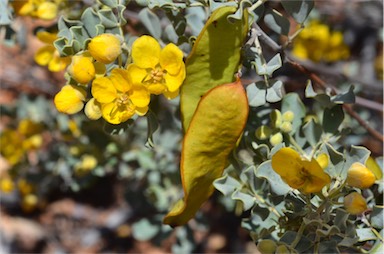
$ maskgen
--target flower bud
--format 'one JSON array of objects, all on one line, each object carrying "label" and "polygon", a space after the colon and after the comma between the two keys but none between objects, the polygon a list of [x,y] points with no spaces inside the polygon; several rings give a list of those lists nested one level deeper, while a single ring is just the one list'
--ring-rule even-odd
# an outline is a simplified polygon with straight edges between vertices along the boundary
[{"label": "flower bud", "polygon": [[329,163],[329,158],[327,154],[326,153],[322,153],[317,156],[316,160],[321,167],[322,168],[324,169],[328,167]]},{"label": "flower bud", "polygon": [[291,132],[293,128],[292,129],[292,125],[291,122],[285,121],[283,121],[280,127],[281,131],[285,133],[287,133]]},{"label": "flower bud", "polygon": [[92,56],[94,58],[99,62],[106,64],[108,64],[114,62],[118,56],[122,53],[121,47],[121,43],[119,39],[116,35],[112,34],[102,34],[93,38],[89,44],[88,43],[88,48],[89,52]]},{"label": "flower bud", "polygon": [[281,133],[279,132],[271,136],[270,137],[269,142],[274,146],[279,144],[283,141],[283,137]]},{"label": "flower bud", "polygon": [[282,116],[283,121],[285,121],[292,122],[294,118],[294,113],[292,111],[288,110],[289,111],[284,112]]},{"label": "flower bud", "polygon": [[38,199],[36,195],[32,194],[27,194],[23,199],[21,205],[23,211],[28,213],[31,212],[36,209],[38,203]]},{"label": "flower bud", "polygon": [[54,103],[58,111],[63,113],[70,114],[74,114],[78,112],[83,109],[84,104],[83,100],[84,101],[86,96],[86,92],[81,88],[77,86],[67,85],[65,85],[61,90],[54,98]]},{"label": "flower bud", "polygon": [[256,130],[255,134],[256,138],[258,138],[260,140],[266,140],[270,136],[272,131],[271,130],[268,126],[263,125],[261,126]]},{"label": "flower bud", "polygon": [[353,192],[344,197],[344,206],[348,213],[355,215],[363,213],[367,208],[367,204],[365,200],[362,196],[362,195],[356,192]]},{"label": "flower bud", "polygon": [[348,169],[347,178],[346,180],[348,185],[358,188],[363,189],[371,187],[374,183],[376,179],[375,175],[364,165],[362,163],[356,162],[351,165],[352,166]]},{"label": "flower bud", "polygon": [[271,126],[274,128],[280,128],[282,121],[282,116],[280,111],[275,109],[275,110],[272,111],[270,115],[271,122]]},{"label": "flower bud", "polygon": [[9,193],[13,191],[14,189],[14,182],[9,178],[7,177],[0,180],[0,190],[5,193]]},{"label": "flower bud", "polygon": [[99,103],[93,98],[91,98],[87,103],[85,107],[84,112],[87,117],[92,120],[97,120],[102,116],[101,107],[100,103]]},{"label": "flower bud", "polygon": [[95,68],[91,58],[81,55],[77,55],[72,57],[72,61],[70,65],[68,67],[68,72],[72,77],[74,79],[79,83],[81,84],[85,84],[91,81],[95,76]]}]

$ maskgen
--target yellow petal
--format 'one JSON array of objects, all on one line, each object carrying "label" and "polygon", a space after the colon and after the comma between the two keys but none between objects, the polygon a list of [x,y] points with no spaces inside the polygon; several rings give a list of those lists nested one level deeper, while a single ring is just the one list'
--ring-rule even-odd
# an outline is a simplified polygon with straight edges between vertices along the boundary
[{"label": "yellow petal", "polygon": [[182,66],[183,60],[183,53],[177,46],[172,43],[171,43],[162,49],[162,50],[160,54],[160,64],[162,68],[172,75],[175,75],[179,73]]},{"label": "yellow petal", "polygon": [[375,176],[377,180],[381,179],[383,176],[382,170],[380,168],[378,164],[373,157],[370,156],[367,160],[366,162],[366,166]]},{"label": "yellow petal", "polygon": [[42,19],[47,20],[51,20],[57,17],[58,7],[55,3],[51,2],[42,2],[38,7],[37,12],[37,16]]},{"label": "yellow petal", "polygon": [[329,157],[326,153],[323,153],[319,154],[317,158],[316,159],[316,160],[320,166],[324,169],[327,168],[327,167],[329,163]]},{"label": "yellow petal", "polygon": [[130,64],[129,66],[128,64],[127,70],[130,81],[131,79],[132,84],[137,85],[142,83],[148,74],[146,70],[137,66],[136,64]]},{"label": "yellow petal", "polygon": [[147,107],[141,107],[143,108],[139,107],[136,107],[135,112],[136,110],[136,114],[140,116],[144,116],[147,112],[149,108],[148,109],[148,105]]},{"label": "yellow petal", "polygon": [[165,91],[163,94],[168,100],[176,98],[179,94],[179,89],[173,92],[171,92]]},{"label": "yellow petal", "polygon": [[[53,58],[51,60],[48,65],[48,69],[52,72],[58,72],[63,70],[67,67],[71,60],[70,57],[59,57],[58,55],[54,54]],[[55,53],[57,53],[56,51]]]},{"label": "yellow petal", "polygon": [[303,186],[300,190],[305,193],[313,193],[320,192],[323,187],[331,182],[331,179],[329,175],[325,173],[323,169],[315,159],[313,159],[310,161],[302,160],[302,166],[306,171],[309,175],[306,178],[305,184]]},{"label": "yellow petal", "polygon": [[107,104],[102,104],[102,115],[105,120],[112,124],[119,124],[126,121],[130,118],[135,114],[135,109],[132,107],[118,107],[113,103],[109,103]]},{"label": "yellow petal", "polygon": [[47,44],[53,44],[53,43],[57,38],[57,34],[53,33],[50,33],[46,31],[38,31],[36,34],[37,38],[41,41]]},{"label": "yellow petal", "polygon": [[19,10],[18,9],[18,14],[24,16],[28,15],[35,10],[33,9],[35,8],[33,3],[29,1],[30,2],[28,2],[21,6]]},{"label": "yellow petal", "polygon": [[101,111],[101,107],[100,103],[95,100],[95,98],[91,98],[86,104],[84,111],[85,114],[89,119],[94,120],[98,120],[102,115]]},{"label": "yellow petal", "polygon": [[88,45],[88,49],[93,58],[102,63],[107,64],[114,62],[119,55],[120,55],[122,51],[121,48],[121,44],[120,40],[116,35],[112,34],[102,34],[93,38],[91,41]]},{"label": "yellow petal", "polygon": [[84,105],[83,101],[84,101],[86,96],[86,92],[81,88],[76,86],[69,85],[65,85],[61,90],[59,93],[57,93],[54,99],[54,103],[58,111],[61,112],[69,114],[74,114],[78,112],[82,109]]},{"label": "yellow petal", "polygon": [[184,64],[182,61],[182,66],[179,73],[176,75],[175,76],[171,75],[168,73],[165,75],[166,85],[169,92],[173,92],[179,89],[183,82],[185,78],[186,74]]},{"label": "yellow petal", "polygon": [[137,86],[135,87],[134,87],[129,97],[133,104],[138,107],[147,107],[150,101],[150,95],[147,90],[147,89],[141,86]]},{"label": "yellow petal", "polygon": [[115,88],[119,91],[124,93],[130,90],[132,86],[128,76],[128,74],[127,70],[122,69],[118,68],[116,68],[111,71],[111,73],[110,78]]},{"label": "yellow petal", "polygon": [[52,59],[54,55],[55,50],[56,50],[53,46],[49,45],[48,45],[41,47],[35,54],[34,59],[36,62],[38,64],[42,66],[46,66]]},{"label": "yellow petal", "polygon": [[109,78],[105,77],[100,77],[102,78],[96,78],[92,83],[92,85],[91,92],[94,98],[100,103],[109,103],[113,101],[117,98],[117,92],[112,82]]},{"label": "yellow petal", "polygon": [[283,180],[292,187],[297,189],[301,187],[305,182],[300,178],[301,167],[302,168],[300,155],[296,151],[291,148],[286,147],[281,149],[272,156],[272,167],[275,172],[280,175]]},{"label": "yellow petal", "polygon": [[138,67],[143,68],[153,68],[159,63],[160,53],[161,50],[160,45],[153,37],[144,35],[140,37],[133,43],[132,48],[132,57],[133,61]]},{"label": "yellow petal", "polygon": [[167,90],[166,86],[160,83],[151,83],[149,84],[145,84],[145,86],[151,94],[159,95],[166,91]]}]

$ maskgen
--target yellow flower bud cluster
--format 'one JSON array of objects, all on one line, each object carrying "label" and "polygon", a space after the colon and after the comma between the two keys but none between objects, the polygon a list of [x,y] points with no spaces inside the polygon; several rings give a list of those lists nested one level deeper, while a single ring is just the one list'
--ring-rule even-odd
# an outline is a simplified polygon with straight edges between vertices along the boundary
[{"label": "yellow flower bud cluster", "polygon": [[10,1],[16,13],[21,16],[29,16],[40,19],[45,20],[51,20],[55,19],[58,15],[59,10],[67,4],[67,0],[27,0],[23,1]]},{"label": "yellow flower bud cluster", "polygon": [[[106,65],[115,63],[122,53],[122,40],[114,34],[101,34],[91,39],[87,46],[87,50],[79,53],[72,57],[72,62],[68,67],[67,72],[72,80],[76,81],[78,85],[66,84],[55,97],[54,102],[58,111],[69,114],[77,113],[83,109],[86,116],[93,121],[102,117],[111,124],[119,124],[128,120],[136,114],[140,116],[147,114],[151,94],[158,95],[163,94],[166,98],[171,99],[177,96],[186,74],[182,51],[175,45],[171,43],[162,48],[156,40],[149,36],[141,36],[133,43],[131,53],[132,63],[128,64],[126,68],[112,66],[110,72],[106,75]],[[91,94],[87,94],[87,88],[91,84]]]},{"label": "yellow flower bud cluster", "polygon": [[287,111],[282,114],[279,110],[275,109],[270,114],[270,126],[263,125],[258,128],[255,133],[256,138],[260,140],[265,140],[269,139],[269,143],[273,146],[280,144],[283,140],[283,133],[290,133],[292,130],[292,124],[294,117],[294,113],[291,111]]},{"label": "yellow flower bud cluster", "polygon": [[33,211],[37,208],[38,204],[38,198],[35,192],[36,189],[34,184],[33,184],[26,179],[25,178],[21,178],[17,180],[13,179],[8,175],[3,175],[0,179],[0,191],[5,194],[11,193],[17,190],[20,195],[21,200],[20,201],[20,206],[23,211],[27,213],[29,213]]},{"label": "yellow flower bud cluster", "polygon": [[19,122],[18,128],[16,130],[12,129],[5,129],[0,135],[0,143],[8,145],[0,145],[0,153],[7,161],[11,165],[15,165],[19,163],[23,158],[26,153],[33,151],[41,147],[43,143],[42,130],[43,132],[43,126],[28,119],[24,119]]},{"label": "yellow flower bud cluster", "polygon": [[60,57],[59,53],[53,44],[57,38],[57,33],[52,33],[45,31],[38,31],[36,35],[39,40],[45,44],[45,45],[38,49],[35,54],[34,59],[36,63],[42,66],[47,66],[51,72],[58,72],[63,70],[67,67],[71,60],[70,57]]},{"label": "yellow flower bud cluster", "polygon": [[292,53],[297,57],[303,59],[308,59],[317,62],[321,61],[332,62],[343,60],[348,58],[350,54],[348,46],[344,43],[343,38],[342,32],[338,31],[333,31],[325,24],[323,24],[316,20],[313,20],[304,28],[294,40]]}]

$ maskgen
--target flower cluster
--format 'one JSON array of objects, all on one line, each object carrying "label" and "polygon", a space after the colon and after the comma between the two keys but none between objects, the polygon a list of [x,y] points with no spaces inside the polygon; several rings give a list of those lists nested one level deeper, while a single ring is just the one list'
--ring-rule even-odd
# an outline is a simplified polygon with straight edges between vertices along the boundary
[{"label": "flower cluster", "polygon": [[21,16],[29,16],[45,20],[51,20],[56,18],[60,9],[60,5],[65,5],[67,1],[65,0],[18,0],[14,1],[10,1],[16,13]]},{"label": "flower cluster", "polygon": [[339,60],[343,60],[348,58],[350,54],[348,46],[344,43],[343,38],[342,32],[338,31],[331,31],[329,27],[326,25],[314,20],[315,21],[310,22],[308,26],[300,32],[298,36],[295,38],[293,46],[293,54],[299,58],[304,59],[308,59],[316,62],[323,61],[330,62],[334,62]]},{"label": "flower cluster", "polygon": [[43,140],[41,133],[43,129],[41,125],[32,121],[28,119],[23,119],[19,124],[17,130],[10,129],[6,129],[1,133],[0,138],[0,143],[5,145],[0,146],[0,153],[7,161],[11,165],[15,165],[20,162],[28,151],[35,150],[41,147]]},{"label": "flower cluster", "polygon": [[357,162],[354,163],[349,167],[345,181],[340,185],[335,183],[330,187],[332,180],[330,176],[324,171],[328,166],[329,162],[329,158],[327,154],[321,153],[317,157],[310,160],[301,156],[298,152],[291,148],[285,147],[276,152],[272,157],[271,163],[274,171],[291,187],[300,191],[305,194],[314,193],[318,193],[322,191],[323,187],[328,186],[330,197],[334,196],[337,198],[342,194],[344,187],[348,193],[343,199],[343,204],[345,209],[348,213],[356,215],[362,213],[367,210],[367,202],[361,193],[361,189],[366,189],[371,187],[376,181],[382,177],[366,166],[372,167],[373,158],[367,159],[367,165]]},{"label": "flower cluster", "polygon": [[[185,65],[183,61],[183,53],[177,46],[171,43],[161,49],[160,44],[153,38],[149,36],[142,36],[133,43],[131,53],[132,62],[125,68],[113,64],[122,53],[122,41],[114,34],[102,34],[92,39],[88,45],[87,50],[72,57],[72,61],[68,68],[67,72],[78,85],[66,84],[55,97],[54,101],[57,109],[62,113],[73,114],[82,110],[85,104],[85,115],[92,120],[96,120],[102,117],[111,124],[119,124],[128,120],[136,114],[143,117],[147,112],[151,94],[158,95],[162,94],[170,100],[178,95],[180,86],[185,78]],[[112,66],[110,73],[106,75],[106,65]],[[87,85],[91,86],[91,94],[87,96]]]},{"label": "flower cluster", "polygon": [[280,144],[283,140],[283,133],[290,133],[292,130],[292,122],[294,118],[294,113],[291,111],[287,111],[282,114],[280,111],[275,109],[271,112],[270,117],[270,125],[263,125],[258,128],[255,133],[256,138],[260,140],[265,140],[269,139],[269,143],[273,146]]}]

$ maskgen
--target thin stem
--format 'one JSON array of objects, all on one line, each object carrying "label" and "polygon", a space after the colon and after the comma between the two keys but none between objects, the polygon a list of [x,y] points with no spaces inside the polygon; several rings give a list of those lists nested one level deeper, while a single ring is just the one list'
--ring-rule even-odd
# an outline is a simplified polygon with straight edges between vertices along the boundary
[{"label": "thin stem", "polygon": [[257,2],[247,9],[250,11],[248,12],[252,12],[260,6],[267,1],[269,0],[258,0]]},{"label": "thin stem", "polygon": [[301,147],[290,134],[289,136],[289,140],[292,145],[294,145],[294,146],[303,156],[307,157],[307,154],[306,153]]}]

